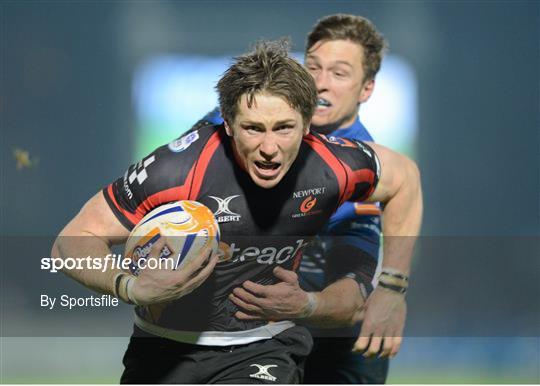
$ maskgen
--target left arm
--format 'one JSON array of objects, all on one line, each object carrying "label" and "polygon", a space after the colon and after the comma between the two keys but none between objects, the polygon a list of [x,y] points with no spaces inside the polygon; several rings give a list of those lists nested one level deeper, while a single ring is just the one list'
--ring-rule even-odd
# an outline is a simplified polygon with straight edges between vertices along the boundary
[{"label": "left arm", "polygon": [[275,320],[302,319],[311,324],[318,327],[328,328],[351,325],[358,321],[358,313],[363,302],[358,283],[354,280],[349,278],[342,278],[329,285],[320,292],[306,292],[299,286],[298,275],[294,272],[277,266],[274,270],[274,275],[282,281],[273,285],[263,285],[247,281],[241,287],[235,288],[229,299],[243,310],[238,311],[235,316],[240,319],[249,320]]},{"label": "left arm", "polygon": [[[361,311],[357,307],[363,305],[363,300],[359,293],[358,283],[351,279],[340,279],[320,292],[309,295],[299,287],[296,273],[276,268],[273,273],[284,282],[268,286],[259,285],[249,281],[244,283],[242,288],[236,288],[229,298],[244,311],[237,312],[236,316],[242,319],[257,319],[276,320],[302,318],[311,323],[331,327],[337,325],[345,325],[361,320],[361,312],[365,311],[365,317],[360,338],[355,345],[355,351],[366,351],[366,356],[378,353],[383,343],[381,356],[395,355],[399,349],[405,320],[406,307],[403,295],[379,287],[371,294]],[[422,198],[419,172],[415,163],[408,158],[379,145],[369,144],[375,151],[380,162],[382,171],[377,187],[368,201],[378,202],[386,203],[383,224],[384,244],[384,268],[390,268],[408,275],[415,241],[420,228],[422,213]],[[281,274],[282,270],[288,274]]]},{"label": "left arm", "polygon": [[[370,144],[377,154],[380,162],[382,171],[377,188],[369,199],[371,201],[379,201],[385,203],[385,207],[383,219],[384,249],[383,271],[387,270],[408,276],[410,271],[413,249],[420,230],[423,207],[420,177],[419,171],[415,163],[406,157],[378,145]],[[401,344],[406,314],[406,306],[404,295],[389,289],[378,286],[368,299],[365,305],[365,316],[360,335],[353,350],[360,352],[365,351],[364,356],[372,356],[380,352],[380,356],[395,356],[399,350]]]}]

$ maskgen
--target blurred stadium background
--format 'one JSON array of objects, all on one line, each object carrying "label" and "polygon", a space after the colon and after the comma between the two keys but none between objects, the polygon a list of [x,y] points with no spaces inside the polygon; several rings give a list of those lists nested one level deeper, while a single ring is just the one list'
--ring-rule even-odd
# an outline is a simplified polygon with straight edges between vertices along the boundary
[{"label": "blurred stadium background", "polygon": [[320,16],[339,12],[359,14],[370,18],[390,41],[390,54],[383,68],[373,100],[360,113],[377,140],[415,156],[422,170],[425,199],[425,219],[409,299],[408,338],[391,366],[390,383],[540,383],[540,375],[540,43],[540,3],[536,1],[459,2],[447,1],[291,1],[287,2],[201,1],[102,1],[4,1],[0,3],[1,45],[1,81],[0,88],[1,162],[0,383],[115,383],[121,371],[121,358],[127,342],[131,316],[127,305],[113,310],[52,313],[39,308],[39,293],[89,294],[84,289],[58,274],[41,273],[38,260],[47,255],[50,240],[96,190],[123,173],[126,166],[158,144],[175,138],[215,104],[212,78],[226,67],[229,58],[245,51],[256,39],[291,36],[294,51],[301,53],[306,33]]}]

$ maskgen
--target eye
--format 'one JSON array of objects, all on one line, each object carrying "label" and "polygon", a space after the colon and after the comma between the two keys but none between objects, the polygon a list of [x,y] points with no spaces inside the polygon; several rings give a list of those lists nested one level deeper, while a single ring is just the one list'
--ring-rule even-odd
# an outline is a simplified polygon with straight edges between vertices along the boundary
[{"label": "eye", "polygon": [[318,65],[311,63],[306,63],[306,67],[309,72],[315,72],[320,70],[320,67]]},{"label": "eye", "polygon": [[254,134],[262,131],[261,130],[259,127],[252,125],[247,125],[242,128],[247,132],[251,134]]},{"label": "eye", "polygon": [[277,131],[281,134],[287,134],[293,131],[294,130],[294,126],[290,124],[285,124],[277,127],[276,130]]},{"label": "eye", "polygon": [[340,71],[334,71],[334,75],[338,78],[343,78],[347,76],[348,74],[344,72]]}]

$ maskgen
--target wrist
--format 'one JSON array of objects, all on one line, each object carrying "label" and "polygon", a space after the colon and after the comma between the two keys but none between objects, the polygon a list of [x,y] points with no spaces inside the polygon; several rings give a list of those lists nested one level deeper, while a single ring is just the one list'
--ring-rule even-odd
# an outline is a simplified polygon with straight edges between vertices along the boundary
[{"label": "wrist", "polygon": [[315,292],[306,292],[307,298],[307,302],[298,318],[308,318],[312,316],[317,308],[319,303],[319,299]]},{"label": "wrist", "polygon": [[391,291],[403,295],[406,293],[409,285],[409,277],[404,273],[398,270],[391,268],[383,268],[379,276],[378,281],[378,285],[382,288],[386,290]]},{"label": "wrist", "polygon": [[133,295],[133,285],[136,279],[137,278],[125,272],[121,272],[114,276],[113,283],[114,287],[113,292],[114,296],[128,304],[138,304]]},{"label": "wrist", "polygon": [[380,288],[385,291],[393,292],[394,294],[398,294],[403,296],[404,297],[407,291],[407,288],[399,286],[383,283],[385,282],[379,282],[378,284],[378,288]]}]

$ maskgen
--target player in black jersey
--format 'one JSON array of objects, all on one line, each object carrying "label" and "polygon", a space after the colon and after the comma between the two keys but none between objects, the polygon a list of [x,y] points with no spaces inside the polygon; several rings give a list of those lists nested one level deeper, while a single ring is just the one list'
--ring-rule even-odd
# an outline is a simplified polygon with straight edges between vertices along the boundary
[{"label": "player in black jersey", "polygon": [[[135,332],[124,358],[125,370],[122,383],[291,383],[300,381],[302,363],[311,346],[308,332],[292,322],[243,321],[233,317],[238,308],[229,300],[232,289],[247,280],[257,284],[271,284],[275,281],[273,270],[277,265],[292,270],[298,266],[303,248],[324,225],[339,205],[346,201],[371,199],[387,203],[387,212],[393,220],[385,223],[391,234],[413,235],[418,232],[421,214],[421,197],[418,171],[413,162],[385,148],[354,141],[330,140],[323,136],[309,133],[309,123],[316,104],[316,88],[312,78],[301,65],[289,58],[283,46],[277,43],[260,43],[253,53],[239,57],[218,83],[221,110],[225,121],[224,125],[203,127],[159,149],[128,169],[125,175],[92,198],[63,230],[61,236],[87,235],[83,245],[70,243],[66,238],[58,238],[53,249],[54,257],[104,256],[110,253],[110,244],[125,242],[131,228],[149,211],[164,203],[185,199],[196,200],[208,205],[217,198],[227,203],[231,215],[219,219],[223,241],[229,245],[230,253],[220,262],[215,254],[206,266],[199,270],[207,256],[198,257],[194,266],[186,270],[162,272],[143,269],[137,277],[118,276],[119,271],[102,272],[87,270],[65,272],[91,289],[113,294],[117,280],[132,282],[131,291],[120,298],[136,303]],[[402,256],[412,251],[412,244],[405,238],[395,240]],[[163,309],[159,317],[148,317],[158,303]],[[303,191],[314,192],[307,200],[298,193]],[[325,312],[324,308],[310,309],[308,304],[305,312]]]}]

